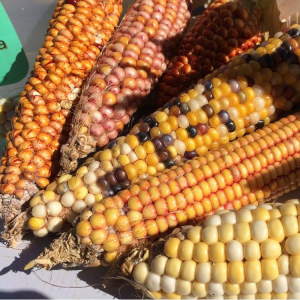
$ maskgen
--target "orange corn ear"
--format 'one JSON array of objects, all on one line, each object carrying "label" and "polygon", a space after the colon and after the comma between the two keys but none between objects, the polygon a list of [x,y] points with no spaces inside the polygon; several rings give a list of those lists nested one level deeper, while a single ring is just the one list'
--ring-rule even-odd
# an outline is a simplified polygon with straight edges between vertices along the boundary
[{"label": "orange corn ear", "polygon": [[261,12],[256,9],[250,12],[247,8],[243,7],[240,2],[216,0],[212,2],[192,28],[183,41],[178,51],[177,55],[173,57],[161,81],[159,92],[159,103],[161,107],[173,97],[184,91],[202,77],[230,61],[234,57],[261,42],[262,38],[260,31],[261,23]]},{"label": "orange corn ear", "polygon": [[[224,147],[227,154],[223,155],[218,151],[210,153],[201,158],[197,158],[165,171],[160,175],[134,185],[114,196],[94,205],[91,210],[84,213],[76,228],[77,235],[81,238],[81,243],[85,245],[92,244],[103,249],[107,252],[122,251],[131,245],[150,236],[155,236],[179,225],[183,225],[192,220],[198,221],[220,209],[238,209],[246,205],[271,200],[280,194],[294,189],[299,186],[300,158],[300,123],[298,119],[270,133],[265,135],[250,143],[233,149],[231,145]],[[32,217],[32,221],[38,220]],[[108,229],[114,227],[113,231]]]},{"label": "orange corn ear", "polygon": [[[70,109],[75,102],[80,91],[83,81],[90,71],[105,44],[111,36],[118,23],[122,8],[122,0],[111,1],[93,0],[87,2],[82,0],[75,1],[65,0],[59,1],[49,27],[46,38],[35,63],[32,77],[28,81],[25,91],[21,93],[21,99],[17,110],[17,114],[13,119],[12,130],[7,136],[8,144],[2,160],[1,175],[7,174],[11,166],[19,167],[20,172],[13,179],[2,175],[0,190],[2,194],[2,200],[0,205],[2,216],[9,214],[10,209],[16,210],[37,191],[37,187],[47,187],[51,173],[54,170],[61,144],[66,141],[67,133],[64,127],[70,114]],[[25,179],[26,183],[20,187],[20,183]],[[20,202],[12,198],[19,198]],[[9,216],[10,219],[16,212]],[[104,28],[104,24],[110,25]],[[4,111],[8,110],[5,105]]]},{"label": "orange corn ear", "polygon": [[69,141],[62,148],[62,155],[61,164],[64,174],[76,169],[79,158],[85,157],[99,147],[106,146],[110,141],[115,139],[129,121],[131,117],[150,92],[164,71],[170,58],[182,39],[190,17],[189,7],[190,1],[186,0],[173,1],[175,0],[158,1],[154,0],[144,1],[139,0],[133,5],[134,9],[126,21],[122,23],[118,31],[113,37],[98,63],[96,68],[89,81],[89,85],[81,97],[72,123]]}]

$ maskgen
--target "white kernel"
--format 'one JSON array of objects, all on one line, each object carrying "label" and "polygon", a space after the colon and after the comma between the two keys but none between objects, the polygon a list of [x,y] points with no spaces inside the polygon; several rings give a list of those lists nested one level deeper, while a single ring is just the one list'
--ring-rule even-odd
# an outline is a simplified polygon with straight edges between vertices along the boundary
[{"label": "white kernel", "polygon": [[125,154],[125,155],[129,154],[132,150],[130,146],[126,143],[124,143],[120,145],[120,150],[121,154]]},{"label": "white kernel", "polygon": [[288,287],[289,291],[290,291],[294,293],[300,293],[300,279],[299,277],[295,277],[291,275],[290,275],[287,277],[288,281]]},{"label": "white kernel", "polygon": [[149,269],[148,264],[144,262],[140,262],[142,263],[137,264],[134,268],[132,275],[135,281],[140,284],[144,284],[148,275]]},{"label": "white kernel", "polygon": [[51,201],[47,203],[46,206],[47,211],[48,215],[53,216],[53,217],[57,216],[61,213],[62,209],[62,206],[60,202],[56,201]]},{"label": "white kernel", "polygon": [[95,202],[95,196],[93,194],[89,194],[85,197],[84,201],[88,207],[91,207]]},{"label": "white kernel", "polygon": [[78,214],[80,214],[85,210],[87,206],[85,202],[83,200],[79,200],[75,202],[72,207],[72,210]]},{"label": "white kernel", "polygon": [[222,296],[224,295],[224,291],[223,284],[220,283],[210,282],[207,285],[207,289],[209,294],[212,296]]},{"label": "white kernel", "polygon": [[241,289],[242,293],[243,293],[247,295],[252,295],[257,293],[257,288],[256,283],[245,281],[241,284]]},{"label": "white kernel", "polygon": [[196,272],[196,279],[201,283],[206,283],[210,282],[211,278],[211,273],[212,267],[210,262],[203,262],[205,263],[200,263],[197,265]]},{"label": "white kernel", "polygon": [[176,290],[176,279],[171,277],[167,275],[163,275],[161,278],[161,286],[162,290],[166,293],[174,293]]},{"label": "white kernel", "polygon": [[147,277],[146,280],[146,285],[149,290],[154,291],[156,292],[160,290],[160,288],[161,276],[152,272],[149,272]]},{"label": "white kernel", "polygon": [[256,220],[251,223],[251,233],[252,239],[260,243],[267,239],[268,237],[268,228],[266,222],[262,220]]},{"label": "white kernel", "polygon": [[259,291],[259,292],[268,294],[272,292],[273,289],[272,282],[271,280],[263,280],[263,279],[257,283],[257,287]]},{"label": "white kernel", "polygon": [[86,185],[87,183],[87,185],[95,183],[97,179],[97,177],[94,172],[90,172],[92,171],[88,172],[85,174],[84,175],[83,179]]},{"label": "white kernel", "polygon": [[35,206],[32,209],[32,214],[34,217],[41,218],[46,218],[47,214],[46,206],[43,204],[39,204]]},{"label": "white kernel", "polygon": [[41,237],[45,237],[48,233],[48,232],[47,228],[41,228],[41,229],[34,231],[33,232],[34,235],[41,238]]},{"label": "white kernel", "polygon": [[244,259],[243,250],[243,246],[240,242],[236,240],[233,240],[226,244],[226,257],[228,261],[236,262],[237,261],[241,261]]},{"label": "white kernel", "polygon": [[62,195],[60,201],[63,206],[68,208],[73,206],[72,205],[74,204],[75,200],[76,200],[74,195],[73,192],[69,191],[68,191]]},{"label": "white kernel", "polygon": [[91,162],[88,166],[88,171],[92,172],[96,170],[100,167],[100,162],[98,161],[95,161]]},{"label": "white kernel", "polygon": [[279,275],[274,281],[273,279],[273,290],[277,293],[286,293],[288,290],[288,283],[287,276],[283,275]]},{"label": "white kernel", "polygon": [[236,216],[235,212],[228,212],[226,213],[221,216],[222,224],[228,223],[231,224],[236,224]]},{"label": "white kernel", "polygon": [[161,255],[162,256],[158,256],[151,261],[151,271],[159,275],[163,275],[165,271],[166,264],[168,260],[169,259],[165,256]]},{"label": "white kernel", "polygon": [[47,224],[47,228],[49,231],[54,233],[59,232],[63,225],[63,222],[61,218],[59,217],[53,217]]},{"label": "white kernel", "polygon": [[218,215],[211,215],[206,218],[204,222],[204,226],[217,226],[221,225],[221,217]]}]

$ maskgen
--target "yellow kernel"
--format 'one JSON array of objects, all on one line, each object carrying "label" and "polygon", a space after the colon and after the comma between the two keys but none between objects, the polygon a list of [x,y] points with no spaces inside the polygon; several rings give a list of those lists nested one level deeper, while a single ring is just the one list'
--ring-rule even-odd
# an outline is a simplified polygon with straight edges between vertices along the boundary
[{"label": "yellow kernel", "polygon": [[192,259],[194,248],[194,243],[189,240],[185,240],[180,243],[178,251],[179,258],[185,261],[190,260]]},{"label": "yellow kernel", "polygon": [[86,237],[90,236],[90,235],[92,232],[92,227],[89,221],[85,220],[83,220],[79,222],[76,228],[76,230],[77,234],[81,237]]},{"label": "yellow kernel", "polygon": [[167,240],[164,246],[164,251],[167,256],[171,258],[175,258],[179,256],[179,249],[181,242],[178,238],[171,238]]},{"label": "yellow kernel", "polygon": [[31,217],[28,222],[28,227],[32,230],[37,230],[41,229],[44,225],[45,224],[45,220],[43,219],[38,218],[34,217]]}]

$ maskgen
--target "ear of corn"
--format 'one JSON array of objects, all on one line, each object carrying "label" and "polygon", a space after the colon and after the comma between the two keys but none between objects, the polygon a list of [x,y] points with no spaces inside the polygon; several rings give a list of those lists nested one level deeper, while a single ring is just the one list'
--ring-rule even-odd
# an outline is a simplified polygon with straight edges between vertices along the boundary
[{"label": "ear of corn", "polygon": [[[194,220],[199,221],[218,210],[223,209],[239,209],[247,205],[269,201],[288,191],[293,190],[299,186],[300,166],[300,149],[299,134],[300,124],[298,120],[294,120],[272,133],[265,135],[250,143],[234,149],[227,154],[219,156],[218,151],[210,153],[204,157],[196,158],[164,172],[158,176],[142,181],[126,190],[120,192],[115,196],[107,198],[99,203],[94,204],[90,210],[86,210],[75,223],[76,232],[85,256],[96,255],[97,259],[102,258],[105,263],[112,263],[120,253],[124,253],[138,243],[145,241],[169,230]],[[53,263],[73,261],[64,251],[55,258],[52,251],[47,251],[45,257]],[[42,234],[45,230],[43,219],[34,216],[29,222],[29,226],[39,234],[40,229]],[[75,247],[76,242],[72,241],[72,246],[64,241],[64,248]],[[43,258],[39,263],[43,264]],[[86,260],[80,263],[86,264]]]},{"label": "ear of corn", "polygon": [[96,70],[90,80],[90,84],[81,97],[72,122],[72,128],[68,142],[62,148],[62,154],[61,165],[65,173],[76,169],[78,159],[86,156],[95,150],[96,146],[102,147],[108,144],[110,140],[115,139],[146,96],[150,93],[158,79],[166,69],[166,64],[182,38],[190,17],[189,0],[168,0],[164,1],[152,0],[143,0],[135,2],[135,9],[129,21],[123,23],[98,62]]},{"label": "ear of corn", "polygon": [[179,48],[177,55],[173,57],[161,81],[158,98],[161,107],[173,97],[178,95],[207,74],[227,63],[234,57],[253,47],[262,40],[262,35],[260,32],[261,23],[260,25],[261,12],[256,9],[250,12],[247,8],[243,7],[240,2],[226,1],[213,1],[188,33]]},{"label": "ear of corn", "polygon": [[[233,68],[242,72],[235,80],[231,79],[226,83],[217,77],[196,86],[172,102],[162,110],[155,113],[133,128],[130,135],[118,138],[116,142],[111,143],[108,148],[95,154],[94,160],[78,169],[76,176],[64,175],[47,187],[46,191],[38,193],[31,203],[31,207],[40,206],[42,202],[48,202],[48,198],[57,201],[60,208],[60,225],[57,230],[62,227],[63,222],[66,218],[72,222],[76,215],[96,202],[100,202],[103,198],[112,196],[119,191],[140,180],[144,180],[177,163],[183,158],[188,159],[206,154],[208,150],[213,150],[246,133],[250,133],[268,123],[272,117],[277,117],[282,111],[290,109],[297,101],[299,93],[299,75],[295,76],[295,70],[300,66],[282,61],[272,68],[261,68],[259,72],[247,73],[248,69],[254,67],[259,68],[258,58],[247,63],[243,58],[238,61],[244,61],[242,66],[238,65]],[[285,91],[289,91],[292,96],[286,97],[276,95],[277,85],[271,80],[284,70],[289,72],[282,74],[287,78],[297,78],[295,82],[285,82]],[[42,215],[34,214],[43,220],[41,224],[45,227],[53,216],[47,213]],[[272,47],[274,55],[286,50],[281,47]],[[215,95],[215,99],[209,100],[208,93]],[[42,235],[40,231],[35,233],[40,236],[48,233],[44,229]],[[264,77],[265,81],[257,81]],[[258,84],[252,86],[251,81]],[[273,45],[271,40],[269,45]],[[269,128],[274,128],[271,124]],[[237,141],[234,145],[239,145]]]},{"label": "ear of corn", "polygon": [[[298,199],[292,199],[283,204],[279,203],[271,205],[264,204],[257,207],[250,205],[236,212],[224,210],[219,211],[205,220],[203,225],[180,230],[157,247],[153,245],[153,253],[148,261],[140,262],[135,266],[131,275],[136,286],[153,298],[180,299],[298,299],[300,294],[300,240],[299,225],[300,205]],[[127,263],[135,264],[129,257]]]},{"label": "ear of corn", "polygon": [[0,174],[1,180],[0,190],[2,194],[0,206],[2,215],[9,220],[18,214],[23,203],[36,193],[38,186],[43,188],[48,185],[51,174],[57,172],[58,162],[58,152],[62,143],[66,141],[68,129],[66,123],[71,114],[70,110],[79,93],[83,81],[93,66],[102,48],[108,40],[118,23],[122,8],[122,1],[80,0],[76,1],[62,0],[58,4],[52,19],[43,45],[35,62],[33,73],[21,94],[16,116],[12,120],[12,130],[7,136],[7,143],[6,150],[1,160]]}]

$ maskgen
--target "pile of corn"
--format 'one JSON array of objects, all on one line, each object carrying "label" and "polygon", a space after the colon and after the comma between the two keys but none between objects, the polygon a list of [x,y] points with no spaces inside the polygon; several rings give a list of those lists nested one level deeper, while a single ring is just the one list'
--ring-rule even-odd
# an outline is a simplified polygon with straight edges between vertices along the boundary
[{"label": "pile of corn", "polygon": [[38,187],[47,187],[52,172],[55,172],[58,166],[58,150],[67,137],[66,121],[70,117],[72,105],[76,99],[83,81],[93,66],[102,48],[108,40],[118,23],[122,8],[122,3],[118,0],[107,1],[95,0],[84,1],[60,0],[53,15],[43,46],[40,50],[35,63],[32,77],[28,81],[21,95],[16,115],[12,120],[12,130],[7,136],[7,146],[1,161],[0,171],[1,213],[4,217],[10,219],[18,214],[23,203],[36,193]]},{"label": "pile of corn", "polygon": [[167,239],[161,248],[154,253],[150,261],[137,263],[132,273],[133,279],[143,291],[148,291],[153,298],[160,299],[287,299],[299,299],[300,293],[300,238],[298,221],[300,212],[299,200],[288,200],[285,204],[278,203],[273,205],[264,204],[257,206],[250,205],[236,212],[222,210],[207,218],[202,226],[195,226],[176,236]]},{"label": "pile of corn", "polygon": [[[184,158],[189,159],[206,154],[208,150],[214,150],[234,139],[270,123],[270,118],[278,115],[283,110],[289,110],[299,101],[300,73],[300,65],[292,64],[288,60],[297,58],[293,51],[289,52],[282,47],[274,47],[282,41],[274,38],[266,47],[272,45],[273,57],[277,59],[272,67],[263,67],[260,55],[257,60],[250,54],[245,55],[235,61],[239,63],[243,61],[243,65],[237,64],[233,69],[241,71],[237,77],[226,82],[222,82],[226,77],[217,77],[197,85],[187,93],[174,100],[163,110],[157,112],[146,118],[132,129],[131,134],[125,137],[120,137],[105,150],[96,153],[93,161],[79,168],[75,176],[63,175],[57,181],[50,184],[45,191],[41,191],[31,200],[30,205],[33,210],[33,220],[39,224],[36,228],[32,220],[28,224],[33,230],[40,227],[46,228],[52,218],[60,225],[54,229],[49,225],[50,229],[36,232],[38,236],[44,235],[50,230],[51,232],[60,230],[65,219],[72,222],[76,215],[81,213],[87,208],[106,197],[111,197],[121,190],[127,188],[133,183],[147,179],[165,169],[173,166]],[[282,80],[283,95],[276,95],[278,84],[278,77]],[[53,207],[58,207],[54,212],[48,211],[44,205],[50,201]],[[40,214],[35,212],[37,206],[44,211]],[[214,96],[213,100],[207,97],[208,92]]]},{"label": "pile of corn", "polygon": [[256,9],[250,12],[247,8],[243,7],[240,2],[236,2],[220,0],[221,1],[213,1],[208,7],[186,36],[178,51],[177,55],[173,57],[171,62],[159,86],[159,103],[161,106],[168,102],[172,97],[176,96],[193,84],[200,78],[227,63],[234,57],[253,47],[262,40],[262,35],[260,32],[261,23],[260,25],[261,12]]},{"label": "pile of corn", "polygon": [[98,62],[94,72],[89,81],[89,85],[84,92],[81,97],[74,116],[69,140],[62,148],[62,155],[61,164],[63,171],[68,172],[76,169],[79,158],[85,157],[96,149],[96,146],[101,147],[107,145],[111,140],[115,139],[143,100],[150,92],[166,68],[166,64],[182,38],[190,17],[189,0],[139,0],[133,6],[134,10],[128,20],[122,23],[117,33],[112,39]]}]

